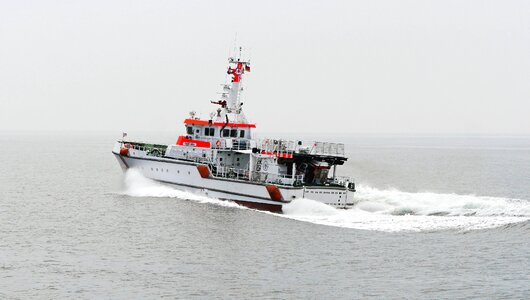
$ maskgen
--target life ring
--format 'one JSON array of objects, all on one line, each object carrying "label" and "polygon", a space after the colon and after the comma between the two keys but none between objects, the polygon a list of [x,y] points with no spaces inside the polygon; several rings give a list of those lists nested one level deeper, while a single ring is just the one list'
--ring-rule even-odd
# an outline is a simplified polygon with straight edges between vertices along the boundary
[{"label": "life ring", "polygon": [[221,142],[220,140],[217,140],[216,143],[215,142],[217,148],[220,148]]}]

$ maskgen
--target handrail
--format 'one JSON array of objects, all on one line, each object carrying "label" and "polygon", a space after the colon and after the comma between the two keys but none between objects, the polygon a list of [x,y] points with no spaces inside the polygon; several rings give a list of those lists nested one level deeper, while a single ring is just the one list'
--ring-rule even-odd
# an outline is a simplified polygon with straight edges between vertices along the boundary
[{"label": "handrail", "polygon": [[306,154],[321,155],[341,156],[345,156],[344,145],[343,143],[336,143],[313,141],[310,142],[306,141],[300,141],[277,139],[270,139],[267,138],[259,140],[258,145],[262,147],[259,149],[264,149],[269,152],[296,153]]},{"label": "handrail", "polygon": [[292,185],[301,184],[303,181],[304,175],[297,175],[293,176],[288,174],[283,174],[271,173],[260,171],[250,171],[245,169],[241,169],[229,167],[219,166],[211,166],[212,172],[213,177],[253,181],[253,182],[270,183],[278,184],[283,185]]}]

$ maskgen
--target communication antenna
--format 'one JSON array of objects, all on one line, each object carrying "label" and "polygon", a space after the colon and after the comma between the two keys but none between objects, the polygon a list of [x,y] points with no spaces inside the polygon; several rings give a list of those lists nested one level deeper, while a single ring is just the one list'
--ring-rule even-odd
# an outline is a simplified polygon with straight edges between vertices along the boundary
[{"label": "communication antenna", "polygon": [[237,43],[237,33],[236,31],[234,38],[233,51],[231,56],[230,57],[234,56],[236,55]]}]

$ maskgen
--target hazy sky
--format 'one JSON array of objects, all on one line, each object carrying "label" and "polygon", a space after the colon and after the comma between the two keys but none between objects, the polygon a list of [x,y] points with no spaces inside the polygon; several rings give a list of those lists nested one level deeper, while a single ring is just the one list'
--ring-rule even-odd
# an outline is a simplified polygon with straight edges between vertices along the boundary
[{"label": "hazy sky", "polygon": [[530,134],[530,1],[395,1],[43,1],[20,1],[0,0],[0,130],[64,130],[147,131],[154,130],[182,132],[184,119],[192,109],[206,117],[216,107],[208,102],[216,99],[226,75],[227,57],[236,35],[244,48],[249,49],[253,68],[245,79],[245,110],[248,118],[257,123],[259,132],[424,133]]}]

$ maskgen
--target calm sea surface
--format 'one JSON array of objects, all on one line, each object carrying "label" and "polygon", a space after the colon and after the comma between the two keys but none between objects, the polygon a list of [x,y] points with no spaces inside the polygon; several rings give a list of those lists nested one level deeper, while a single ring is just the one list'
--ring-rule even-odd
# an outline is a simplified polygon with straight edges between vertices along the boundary
[{"label": "calm sea surface", "polygon": [[[384,298],[494,298],[529,299],[530,293],[530,137],[352,137],[344,139],[350,159],[339,173],[355,177],[358,183],[357,204],[353,210],[339,211],[309,200],[296,200],[285,208],[285,215],[278,215],[242,208],[229,203],[197,196],[149,181],[133,171],[123,174],[110,151],[116,137],[108,134],[30,134],[2,133],[0,139],[3,160],[0,170],[0,299],[69,299],[224,298],[298,298],[321,299]],[[174,136],[159,135],[152,138],[159,142],[173,142]]]}]

